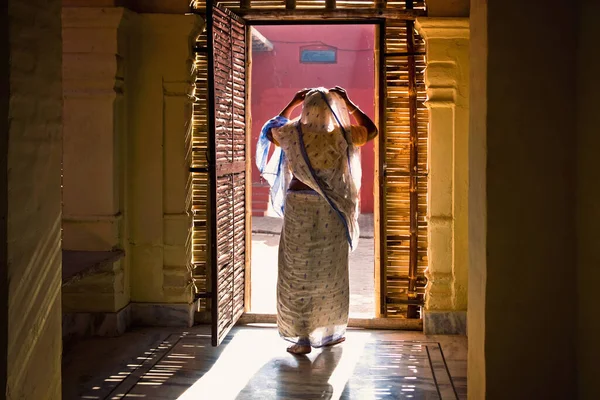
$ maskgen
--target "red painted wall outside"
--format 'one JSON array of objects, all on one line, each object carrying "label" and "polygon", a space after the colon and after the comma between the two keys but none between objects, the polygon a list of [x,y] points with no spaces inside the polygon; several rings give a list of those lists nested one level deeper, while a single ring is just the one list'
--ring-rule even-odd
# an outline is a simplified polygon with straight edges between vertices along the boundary
[{"label": "red painted wall outside", "polygon": [[[374,53],[375,27],[371,25],[304,25],[302,26],[266,26],[254,27],[273,44],[273,51],[265,52],[254,52],[252,57],[251,110],[253,122],[252,126],[253,190],[253,213],[260,216],[267,207],[268,190],[255,165],[256,143],[263,124],[269,119],[278,114],[299,89],[322,86],[328,88],[338,85],[344,87],[353,101],[368,115],[374,120]],[[361,161],[363,172],[361,194],[361,212],[366,213],[373,213],[373,193],[374,151],[372,142],[361,148]],[[300,63],[300,47],[323,44],[337,48],[337,64],[312,64]],[[299,114],[299,107],[294,115]]]}]

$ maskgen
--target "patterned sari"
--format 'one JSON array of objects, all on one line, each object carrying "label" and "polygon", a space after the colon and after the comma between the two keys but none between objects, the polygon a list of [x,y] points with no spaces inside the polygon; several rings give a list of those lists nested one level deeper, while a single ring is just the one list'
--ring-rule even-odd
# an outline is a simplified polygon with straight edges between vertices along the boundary
[{"label": "patterned sari", "polygon": [[[304,101],[301,117],[292,121],[279,121],[270,126],[274,140],[281,149],[280,159],[275,161],[278,167],[280,182],[288,182],[291,174],[308,186],[312,190],[298,191],[287,191],[282,209],[284,221],[280,240],[277,293],[278,326],[281,337],[291,342],[316,347],[323,346],[344,336],[348,319],[349,297],[348,262],[349,248],[356,248],[359,232],[357,220],[359,211],[358,198],[360,178],[360,163],[357,146],[366,143],[367,133],[365,127],[349,125],[349,116],[344,103],[337,94],[329,93],[324,89],[317,89],[308,93]],[[271,198],[276,200],[278,194],[271,192]]]}]

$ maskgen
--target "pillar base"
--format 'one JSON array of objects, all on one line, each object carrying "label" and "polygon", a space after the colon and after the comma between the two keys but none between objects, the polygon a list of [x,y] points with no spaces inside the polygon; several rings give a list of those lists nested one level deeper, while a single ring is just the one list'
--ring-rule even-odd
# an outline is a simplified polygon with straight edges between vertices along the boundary
[{"label": "pillar base", "polygon": [[467,315],[466,311],[425,311],[423,321],[424,333],[427,335],[467,335]]},{"label": "pillar base", "polygon": [[191,327],[194,323],[194,315],[197,305],[196,301],[190,304],[184,303],[131,303],[130,306],[132,309],[132,325],[137,326],[152,326],[175,327]]},{"label": "pillar base", "polygon": [[121,335],[134,326],[181,327],[191,327],[194,323],[194,314],[197,307],[196,302],[189,304],[145,303],[131,303],[117,312],[70,312],[64,313],[62,319],[63,341],[65,345],[76,339],[95,336],[113,337]]},{"label": "pillar base", "polygon": [[63,346],[66,347],[75,340],[87,337],[98,336],[114,337],[119,336],[126,332],[131,327],[131,307],[129,305],[116,312],[71,312],[63,313],[62,320],[62,330]]}]

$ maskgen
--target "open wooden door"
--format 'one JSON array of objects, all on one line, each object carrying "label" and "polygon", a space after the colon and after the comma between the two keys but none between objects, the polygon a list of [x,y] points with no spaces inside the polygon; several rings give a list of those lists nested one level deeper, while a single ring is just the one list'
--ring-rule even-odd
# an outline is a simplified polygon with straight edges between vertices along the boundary
[{"label": "open wooden door", "polygon": [[[385,99],[379,123],[383,122],[379,139],[380,169],[380,227],[382,264],[380,282],[381,305],[380,314],[385,317],[420,318],[420,311],[423,305],[427,282],[425,271],[428,265],[427,213],[428,167],[427,157],[428,145],[428,112],[425,105],[426,95],[424,72],[426,63],[424,40],[414,31],[414,20],[391,19],[386,21],[380,45],[383,52],[381,61],[383,77],[380,96]],[[406,10],[414,9],[418,2],[406,1]]]},{"label": "open wooden door", "polygon": [[246,169],[246,86],[245,82],[246,56],[246,27],[243,20],[228,10],[216,5],[207,6],[208,74],[208,122],[210,186],[209,194],[210,214],[210,240],[212,337],[213,346],[219,345],[244,311],[246,243],[245,221],[246,209],[245,191]]}]

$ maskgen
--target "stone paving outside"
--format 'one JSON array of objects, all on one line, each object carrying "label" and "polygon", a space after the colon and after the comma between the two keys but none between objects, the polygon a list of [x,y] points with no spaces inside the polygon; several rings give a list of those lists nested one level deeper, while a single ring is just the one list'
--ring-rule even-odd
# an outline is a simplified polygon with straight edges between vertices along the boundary
[{"label": "stone paving outside", "polygon": [[[276,298],[277,260],[279,237],[281,231],[282,219],[271,217],[259,217],[253,216],[252,222],[251,308],[252,313],[276,314]],[[374,318],[374,249],[373,226],[373,214],[362,214],[359,219],[361,233],[358,248],[350,254],[349,272],[350,276],[350,318]]]}]

